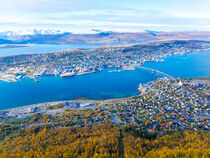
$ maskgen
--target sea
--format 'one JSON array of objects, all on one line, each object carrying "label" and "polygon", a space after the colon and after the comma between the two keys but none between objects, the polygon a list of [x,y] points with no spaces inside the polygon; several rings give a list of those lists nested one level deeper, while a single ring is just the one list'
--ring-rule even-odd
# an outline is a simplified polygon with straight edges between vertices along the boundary
[{"label": "sea", "polygon": [[[27,78],[22,79],[17,82],[10,83],[2,81],[0,81],[0,110],[14,108],[22,106],[47,102],[67,100],[72,100],[80,98],[93,99],[108,99],[128,97],[139,94],[137,89],[140,83],[143,84],[155,80],[159,77],[165,77],[163,76],[158,76],[150,71],[137,67],[136,70],[125,71],[121,72],[108,72],[114,70],[110,68],[105,69],[101,72],[94,73],[72,77],[62,78],[58,76],[48,76],[40,78],[38,83],[35,83],[33,79]],[[148,62],[143,65],[145,67],[158,70],[174,77],[189,78],[210,77],[210,51],[202,51],[198,52],[194,52],[186,55],[178,55],[165,57],[163,62]],[[0,49],[0,56],[6,56],[20,54],[36,53],[51,52],[57,50],[81,48],[90,48],[100,46],[96,44],[90,45],[75,44],[69,45],[33,45],[28,47],[14,48],[8,48]]]},{"label": "sea", "polygon": [[[75,44],[24,44],[22,45],[20,44],[16,46],[24,46],[22,47],[4,48],[2,48],[0,47],[0,57],[7,56],[17,55],[24,54],[35,54],[46,53],[50,52],[63,50],[68,49],[88,48],[92,48],[96,47],[105,46],[102,44],[90,44],[79,43]],[[3,46],[4,45],[0,45],[1,46]],[[7,44],[10,45],[12,44]],[[15,46],[17,45],[12,45]]]}]

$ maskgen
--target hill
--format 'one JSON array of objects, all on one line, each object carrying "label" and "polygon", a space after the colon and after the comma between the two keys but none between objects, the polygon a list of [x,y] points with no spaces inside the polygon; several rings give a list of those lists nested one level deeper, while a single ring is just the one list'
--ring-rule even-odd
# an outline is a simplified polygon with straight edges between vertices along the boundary
[{"label": "hill", "polygon": [[36,158],[41,157],[61,157],[65,158],[69,157],[74,158],[82,157],[86,158],[95,157],[101,157],[105,158],[114,157],[112,158],[121,157],[129,158],[142,157],[150,158],[163,157],[202,157],[206,158],[210,156],[209,149],[209,133],[201,132],[194,132],[190,131],[181,133],[177,132],[161,136],[149,134],[145,134],[138,130],[128,127],[121,129],[110,124],[104,124],[91,127],[79,128],[46,128],[48,127],[40,128],[34,127],[28,128],[22,131],[9,136],[0,142],[0,157],[32,157]]},{"label": "hill", "polygon": [[197,39],[210,39],[210,33],[209,31],[203,32],[161,32],[149,30],[147,30],[143,32],[135,32],[131,33],[125,32],[123,33],[107,31],[109,32],[100,32],[93,34],[74,34],[69,32],[49,31],[34,31],[31,33],[16,33],[10,32],[4,33],[0,33],[0,37],[1,39],[6,41],[1,41],[1,44],[7,44],[11,43],[22,44],[28,44],[26,43],[37,44],[68,43],[95,43],[116,44],[121,44],[138,43],[148,41],[169,40],[183,40],[190,39],[188,40]]}]

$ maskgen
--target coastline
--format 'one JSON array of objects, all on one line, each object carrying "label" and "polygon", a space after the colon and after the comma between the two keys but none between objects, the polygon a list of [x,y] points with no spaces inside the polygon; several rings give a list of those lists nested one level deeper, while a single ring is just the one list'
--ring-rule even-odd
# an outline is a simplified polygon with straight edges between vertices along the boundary
[{"label": "coastline", "polygon": [[[123,98],[112,99],[96,100],[71,100],[57,101],[40,103],[36,104],[28,105],[23,106],[9,109],[1,110],[0,111],[0,115],[12,118],[15,117],[16,119],[21,118],[19,119],[26,118],[31,115],[39,113],[40,114],[48,114],[57,115],[62,114],[66,111],[64,110],[79,110],[94,109],[102,105],[109,103],[122,103],[127,101],[131,99],[136,96],[131,96],[133,97]],[[55,106],[60,104],[61,108],[55,109],[51,109],[49,108]]]},{"label": "coastline", "polygon": [[[76,107],[72,107],[69,109],[73,110],[92,109],[93,109],[101,105],[109,103],[122,103],[128,101],[141,94],[144,94],[144,90],[142,88],[141,90],[141,85],[140,83],[138,89],[140,94],[123,98],[104,99],[93,99],[81,100],[83,99],[77,100],[68,100],[58,101],[46,102],[28,105],[18,107],[14,108],[4,109],[5,110],[0,110],[0,113],[15,113],[11,115],[17,115],[17,113],[21,114],[22,115],[26,115],[34,113],[41,113],[50,109],[47,108],[50,106],[57,105],[61,105],[68,106],[72,104],[80,104],[81,106],[74,108]],[[191,80],[195,82],[200,82],[200,81],[204,82],[208,84],[210,83],[210,77],[201,77],[199,78],[183,78],[180,80]],[[39,111],[34,111],[37,109],[42,109]],[[62,108],[63,110],[66,108]],[[92,106],[93,104],[95,106]],[[147,84],[146,82],[145,84]],[[89,106],[90,104],[91,106]],[[86,106],[83,106],[84,105]]]},{"label": "coastline", "polygon": [[27,45],[22,45],[13,44],[9,45],[0,45],[0,49],[14,48],[17,48],[28,47]]},{"label": "coastline", "polygon": [[[198,49],[195,51],[185,51],[187,52],[183,54],[182,52],[177,53],[172,55],[172,56],[181,55],[179,56],[190,54],[194,52],[200,52],[199,54],[203,53],[203,51],[205,51],[207,52],[207,56],[209,52],[205,50],[209,50],[209,49],[202,50]],[[35,103],[35,105],[40,105],[36,103],[44,104],[43,103],[41,100],[39,103],[39,101],[29,102],[28,103],[24,101],[24,99],[23,98],[23,102],[21,106],[19,104],[19,107],[29,106],[33,106],[34,104],[32,103]],[[56,98],[55,100],[53,99],[46,99],[42,101],[46,101],[45,104],[50,103],[52,102],[48,102],[49,101],[53,101],[54,103],[58,101],[56,100],[59,100],[63,102],[62,100],[65,99],[63,100],[68,99],[72,99],[67,101],[73,101],[74,97],[67,98],[68,97],[64,98],[60,98],[62,99]],[[127,64],[128,70],[133,70],[133,66],[135,68],[141,68],[142,66],[138,64],[133,64],[132,62],[132,64],[128,66]],[[149,62],[153,62],[155,63],[159,62],[159,61],[156,57],[155,60],[145,60],[144,64],[145,63]],[[75,76],[80,75],[82,75],[92,73],[96,73],[92,71],[90,72],[86,72],[75,74]],[[6,106],[7,104],[7,101],[1,103],[4,105],[5,105],[5,110],[6,108],[10,108],[10,106]],[[126,95],[128,96],[132,96],[138,94],[136,93],[137,94]],[[50,75],[51,76],[53,77],[55,75],[52,75],[49,74],[47,75],[46,76]],[[97,101],[98,103],[98,100],[92,100],[92,101],[96,102]],[[58,75],[56,75],[58,78],[62,78]],[[23,78],[28,78],[27,76],[23,76]],[[125,97],[122,95],[117,97]],[[41,78],[44,78],[45,76],[41,76]],[[117,67],[110,67],[113,68],[119,68]],[[9,97],[7,98],[7,96],[5,97],[4,98],[8,99]],[[111,98],[116,98],[111,96],[112,97],[108,97]],[[171,55],[167,55],[165,57],[169,56]],[[2,106],[2,110],[4,107],[4,106]],[[124,67],[119,67],[122,68],[126,68]],[[11,83],[11,87],[13,84]],[[95,99],[94,97],[91,99]],[[103,70],[106,69],[105,67]],[[8,81],[10,82],[12,82],[13,81]],[[4,81],[6,80],[4,79],[3,79]],[[35,83],[34,86],[36,86]],[[81,96],[80,93],[79,96]],[[117,99],[114,99],[115,101]],[[13,104],[16,105],[16,104],[17,103]],[[154,70],[149,70],[152,71]],[[156,71],[155,74],[156,76]],[[114,74],[117,75],[119,74]],[[160,57],[159,59],[161,59]],[[92,74],[91,76],[93,76]],[[32,75],[31,77],[33,77]],[[187,77],[186,75],[185,77]],[[9,83],[8,85],[10,85]],[[9,94],[11,94],[10,92]],[[107,99],[109,100],[111,100],[109,99]],[[112,101],[113,99],[111,99]],[[119,100],[118,98],[117,101],[118,100]],[[80,101],[79,99],[78,101]],[[12,107],[11,109],[13,109]],[[33,104],[30,104],[31,103]]]},{"label": "coastline", "polygon": [[[186,55],[194,52],[201,52],[210,50],[210,48],[206,48],[208,49],[198,49],[194,51],[186,52],[178,52],[173,55],[169,55],[167,54],[164,56],[157,58],[153,60],[143,61],[143,64],[141,65],[137,64],[139,65],[133,64],[122,67],[108,67],[111,68],[122,68],[125,70],[123,71],[128,71],[135,70],[135,67],[140,67],[140,68],[144,66],[145,63],[150,62],[164,62],[164,59],[170,56],[182,55]],[[12,78],[4,78],[0,77],[1,82],[2,81],[9,82],[16,82],[20,79],[23,77],[19,78],[16,77]],[[102,71],[98,71],[94,70],[96,71],[84,72],[75,73],[73,76],[70,77],[78,76],[88,74],[100,72]],[[49,74],[41,76],[41,77],[50,76],[48,75],[52,76],[59,76],[63,78],[61,75],[63,74]],[[37,77],[35,76],[31,76],[32,75],[28,76],[24,76],[23,78],[32,78],[36,77],[38,79],[38,75]],[[170,77],[174,78],[173,77],[167,74],[166,75],[166,76]],[[156,69],[153,70],[158,72],[158,70],[154,70]],[[105,68],[101,69],[104,70],[104,69]],[[98,48],[93,48],[96,49]],[[147,69],[149,69],[148,67]]]},{"label": "coastline", "polygon": [[18,81],[12,78],[0,78],[1,81],[10,82],[16,82]]}]

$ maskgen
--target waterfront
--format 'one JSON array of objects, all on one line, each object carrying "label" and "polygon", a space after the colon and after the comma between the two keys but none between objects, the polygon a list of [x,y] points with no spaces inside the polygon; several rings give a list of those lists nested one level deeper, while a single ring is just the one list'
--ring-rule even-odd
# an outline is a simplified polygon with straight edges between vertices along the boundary
[{"label": "waterfront", "polygon": [[11,82],[15,82],[21,78],[36,78],[41,76],[54,75],[58,75],[62,77],[67,76],[71,76],[85,74],[94,72],[98,72],[107,67],[112,68],[118,68],[122,67],[130,70],[134,65],[137,66],[143,65],[145,62],[150,61],[162,62],[162,58],[169,56],[178,55],[183,55],[194,51],[209,50],[210,48],[210,43],[201,41],[166,41],[162,42],[153,42],[146,44],[142,44],[126,46],[87,49],[67,50],[58,51],[50,53],[38,54],[31,54],[15,56],[5,57],[0,58],[0,80]]},{"label": "waterfront", "polygon": [[[146,71],[141,69],[137,69],[132,71],[114,72],[107,72],[111,69],[106,69],[101,72],[84,75],[65,78],[50,76],[38,79],[41,81],[39,83],[35,83],[33,79],[26,78],[14,83],[9,83],[0,81],[0,110],[7,109],[27,105],[45,102],[64,100],[71,100],[79,97],[83,97],[91,99],[102,99],[119,98],[132,96],[138,94],[138,90],[137,90],[139,83],[145,83],[157,79],[157,76],[154,76],[150,71]],[[161,71],[174,77],[179,77],[183,78],[190,77],[210,77],[209,70],[209,60],[210,56],[209,55],[210,51],[203,51],[201,52],[195,52],[185,55],[170,56],[163,59],[166,61],[161,63],[153,62],[149,62],[144,64],[145,67],[153,68]]]},{"label": "waterfront", "polygon": [[47,76],[39,79],[41,82],[35,83],[33,79],[26,78],[22,79],[17,82],[11,83],[0,81],[0,109],[6,109],[26,105],[39,103],[53,101],[65,100],[69,100],[74,99],[79,97],[83,97],[91,99],[105,99],[127,97],[139,94],[137,89],[140,82],[145,83],[158,78],[150,73],[152,72],[145,71],[138,69],[134,71],[114,72],[107,72],[111,69],[106,69],[101,72],[71,77],[64,78],[51,76]]}]

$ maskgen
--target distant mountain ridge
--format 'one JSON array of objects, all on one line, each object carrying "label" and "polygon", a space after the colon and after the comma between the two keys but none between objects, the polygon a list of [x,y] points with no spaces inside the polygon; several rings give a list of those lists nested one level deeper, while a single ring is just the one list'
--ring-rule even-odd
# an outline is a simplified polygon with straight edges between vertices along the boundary
[{"label": "distant mountain ridge", "polygon": [[9,40],[1,39],[0,37],[0,44],[13,44],[13,42]]},{"label": "distant mountain ridge", "polygon": [[10,31],[0,32],[0,36],[8,37],[11,36],[26,35],[36,35],[51,34],[60,34],[64,33],[63,31],[59,30],[53,30],[49,29],[45,30],[40,30],[35,29],[31,30],[17,31]]},{"label": "distant mountain ridge", "polygon": [[170,40],[203,39],[210,39],[210,31],[196,32],[164,32],[160,31],[146,30],[143,32],[132,32],[134,33],[128,32],[119,32],[105,31],[105,32],[98,30],[94,31],[97,33],[81,34],[74,34],[70,32],[65,32],[58,30],[38,30],[34,29],[34,30],[19,31],[15,32],[12,31],[0,32],[0,44],[52,44],[57,43],[55,44],[68,43],[92,43],[121,44],[125,44],[143,42],[147,41],[166,40]]}]

